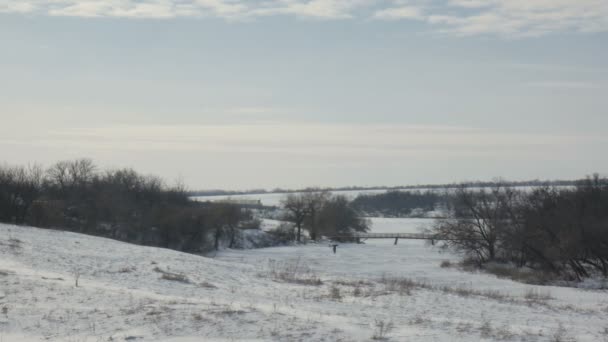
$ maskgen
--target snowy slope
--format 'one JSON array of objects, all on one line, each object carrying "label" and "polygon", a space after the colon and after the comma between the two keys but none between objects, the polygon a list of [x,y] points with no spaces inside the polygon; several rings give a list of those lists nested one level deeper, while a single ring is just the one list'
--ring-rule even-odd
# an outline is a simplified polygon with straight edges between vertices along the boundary
[{"label": "snowy slope", "polygon": [[[439,266],[442,260],[456,260],[457,256],[446,254],[420,241],[400,241],[396,247],[389,241],[372,241],[364,245],[346,244],[338,247],[338,253],[334,255],[326,244],[221,252],[213,259],[163,249],[137,246],[106,239],[64,232],[0,225],[0,341],[235,341],[369,341],[373,336],[380,337],[378,324],[391,322],[394,328],[384,336],[393,341],[554,341],[556,336],[563,340],[602,341],[608,338],[608,293],[581,289],[529,286],[483,274],[473,274]],[[407,277],[419,283],[401,287],[389,279]],[[280,274],[295,269],[299,284]],[[322,283],[308,282],[318,277]]]}]

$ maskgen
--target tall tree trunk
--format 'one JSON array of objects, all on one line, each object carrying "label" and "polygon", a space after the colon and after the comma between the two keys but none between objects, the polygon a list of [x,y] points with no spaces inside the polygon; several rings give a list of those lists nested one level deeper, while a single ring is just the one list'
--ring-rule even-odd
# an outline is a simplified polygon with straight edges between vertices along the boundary
[{"label": "tall tree trunk", "polygon": [[297,242],[300,242],[301,240],[301,223],[298,223],[297,226]]}]

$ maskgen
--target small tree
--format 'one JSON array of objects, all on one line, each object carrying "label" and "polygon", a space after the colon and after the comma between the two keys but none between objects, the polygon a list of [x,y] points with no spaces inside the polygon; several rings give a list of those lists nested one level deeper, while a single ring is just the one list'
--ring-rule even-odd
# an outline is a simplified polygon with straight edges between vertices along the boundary
[{"label": "small tree", "polygon": [[320,232],[320,215],[330,196],[329,192],[325,191],[317,191],[311,190],[304,193],[303,196],[305,204],[306,212],[306,217],[304,222],[304,226],[308,231],[312,240],[316,240]]},{"label": "small tree", "polygon": [[281,202],[282,205],[286,212],[284,220],[294,223],[297,231],[296,234],[296,239],[299,243],[301,240],[301,231],[305,220],[307,216],[307,204],[303,195],[301,194],[288,194]]},{"label": "small tree", "polygon": [[341,236],[347,237],[348,236],[355,232],[365,232],[369,230],[370,222],[360,216],[359,212],[353,208],[352,204],[344,195],[339,195],[328,198],[319,215],[319,224],[320,232],[326,235]]}]

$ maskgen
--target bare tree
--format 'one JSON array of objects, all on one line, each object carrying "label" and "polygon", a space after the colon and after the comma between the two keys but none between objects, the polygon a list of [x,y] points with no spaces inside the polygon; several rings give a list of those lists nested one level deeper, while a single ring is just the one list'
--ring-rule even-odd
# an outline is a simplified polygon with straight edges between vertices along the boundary
[{"label": "bare tree", "polygon": [[475,191],[463,186],[456,190],[454,197],[454,207],[451,217],[437,221],[434,228],[435,233],[445,239],[447,244],[467,253],[481,263],[487,261],[496,259],[500,235],[510,226],[509,217],[509,209],[516,195],[515,191],[498,183],[492,189]]},{"label": "bare tree", "polygon": [[306,217],[304,222],[305,228],[309,231],[310,237],[313,241],[317,239],[320,231],[320,227],[319,220],[320,214],[327,201],[330,196],[330,193],[326,191],[319,191],[311,190],[304,193],[303,196],[304,201],[306,210]]},{"label": "bare tree", "polygon": [[281,202],[282,206],[287,212],[285,216],[286,221],[293,222],[296,227],[296,239],[299,243],[301,240],[301,231],[305,220],[307,216],[307,204],[303,195],[301,194],[288,194]]}]

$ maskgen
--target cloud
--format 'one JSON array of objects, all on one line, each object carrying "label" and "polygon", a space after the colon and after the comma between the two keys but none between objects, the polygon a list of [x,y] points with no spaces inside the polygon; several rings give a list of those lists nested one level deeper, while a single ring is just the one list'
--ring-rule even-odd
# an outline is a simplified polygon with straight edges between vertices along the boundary
[{"label": "cloud", "polygon": [[402,6],[404,7],[399,7],[383,9],[375,12],[374,14],[374,18],[379,19],[391,20],[408,19],[424,19],[421,8],[412,6]]},{"label": "cloud", "polygon": [[[462,35],[493,34],[517,36],[538,36],[553,32],[573,31],[578,32],[599,32],[608,30],[608,2],[601,0],[490,0],[483,1],[470,0],[451,0],[449,4],[457,11],[446,16],[443,22],[446,31]],[[459,12],[459,8],[465,10]]]},{"label": "cloud", "polygon": [[312,0],[308,1],[296,0],[276,0],[267,2],[262,7],[251,9],[250,16],[257,16],[282,15],[293,15],[301,17],[307,17],[325,19],[349,19],[354,18],[354,13],[357,9],[364,8],[371,5],[375,1],[369,0]]},{"label": "cloud", "polygon": [[0,13],[32,13],[59,16],[141,18],[214,17],[230,20],[252,20],[256,18],[272,16],[292,16],[328,20],[348,19],[403,20],[415,20],[425,22],[432,30],[450,34],[466,36],[475,35],[494,35],[510,37],[538,36],[558,32],[575,32],[584,33],[608,31],[608,1],[604,0],[0,0]]},{"label": "cloud", "polygon": [[565,89],[590,89],[599,88],[599,85],[589,82],[565,81],[544,81],[540,82],[536,82],[528,83],[527,86],[532,87],[542,88]]},{"label": "cloud", "polygon": [[[493,131],[457,126],[369,124],[365,125],[345,124],[294,123],[222,124],[196,125],[104,125],[92,127],[60,128],[33,133],[37,138],[12,135],[8,129],[0,140],[0,148],[4,145],[36,144],[64,149],[85,148],[91,151],[100,150],[166,151],[236,153],[278,153],[304,155],[322,155],[338,158],[345,155],[366,157],[383,156],[388,158],[414,156],[423,157],[468,156],[472,155],[489,156],[499,153],[531,153],[537,156],[568,146],[604,143],[608,143],[608,138],[595,136],[555,135]],[[362,136],[366,137],[365,141],[360,140]]]}]

